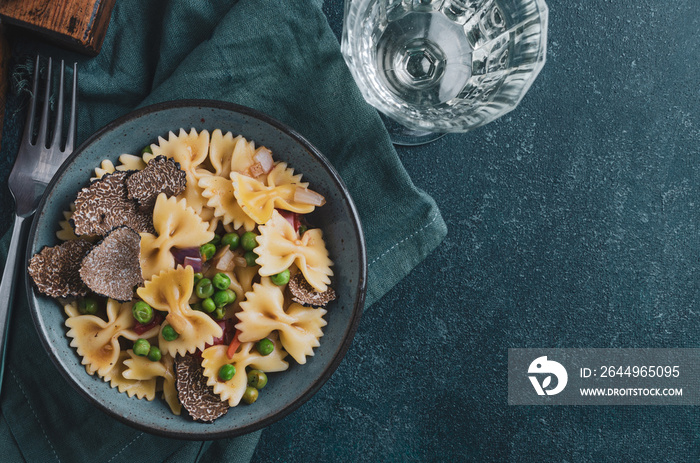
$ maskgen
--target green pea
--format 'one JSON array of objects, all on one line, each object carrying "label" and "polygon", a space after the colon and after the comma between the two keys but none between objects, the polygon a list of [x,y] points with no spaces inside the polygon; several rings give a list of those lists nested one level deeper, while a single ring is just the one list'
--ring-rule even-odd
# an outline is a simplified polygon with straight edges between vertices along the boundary
[{"label": "green pea", "polygon": [[309,228],[305,225],[300,225],[298,231],[300,238],[308,229]]},{"label": "green pea", "polygon": [[88,314],[93,315],[97,313],[98,309],[98,305],[97,301],[93,298],[86,297],[82,298],[78,301],[78,309],[81,314]]},{"label": "green pea", "polygon": [[218,372],[218,376],[222,381],[226,381],[231,380],[234,376],[236,372],[236,369],[234,365],[230,364],[226,364],[221,366]]},{"label": "green pea", "polygon": [[212,244],[208,243],[203,245],[200,248],[200,254],[207,260],[211,259],[215,254],[216,252],[216,246]]},{"label": "green pea", "polygon": [[253,232],[245,232],[240,239],[240,242],[243,249],[247,251],[251,251],[258,246],[257,239],[257,235]]},{"label": "green pea", "polygon": [[274,351],[274,344],[269,338],[264,338],[256,343],[256,348],[261,355],[266,356],[270,354]]},{"label": "green pea", "polygon": [[141,338],[134,342],[133,349],[134,354],[138,356],[146,356],[149,354],[151,347],[150,343],[145,339]]},{"label": "green pea", "polygon": [[263,371],[259,370],[251,370],[247,376],[248,381],[248,385],[255,388],[259,390],[265,387],[267,383],[268,379],[266,375]]},{"label": "green pea", "polygon": [[153,310],[150,305],[143,301],[137,301],[132,308],[132,314],[136,321],[142,324],[147,324],[152,320],[154,315]]},{"label": "green pea", "polygon": [[221,237],[219,235],[215,235],[213,239],[208,242],[208,244],[214,244],[212,245],[217,246],[219,245],[221,241]]},{"label": "green pea", "polygon": [[201,301],[198,301],[190,305],[191,309],[197,311],[203,311],[201,304]]},{"label": "green pea", "polygon": [[161,356],[162,356],[160,349],[156,346],[150,346],[150,348],[148,354],[148,359],[154,362],[157,362],[161,360]]},{"label": "green pea", "polygon": [[228,289],[231,283],[230,277],[224,273],[217,273],[212,279],[212,283],[216,289],[223,290]]},{"label": "green pea", "polygon": [[222,246],[228,245],[231,250],[235,250],[239,246],[240,242],[240,236],[236,233],[226,233],[221,240]]},{"label": "green pea", "polygon": [[256,261],[258,257],[258,255],[252,251],[249,251],[245,253],[244,257],[246,261],[247,266],[250,267],[257,266]]},{"label": "green pea", "polygon": [[221,320],[224,318],[225,312],[225,308],[223,307],[217,307],[212,316],[213,316],[213,318],[217,320]]},{"label": "green pea", "polygon": [[247,386],[243,396],[242,399],[245,403],[249,405],[255,402],[258,398],[259,393],[257,389],[253,387]]},{"label": "green pea", "polygon": [[285,285],[289,282],[290,278],[290,273],[289,269],[285,269],[285,270],[277,274],[271,276],[270,278],[272,282],[276,285],[281,286]]},{"label": "green pea", "polygon": [[203,277],[203,274],[199,272],[194,274],[194,282],[195,286]]},{"label": "green pea", "polygon": [[165,325],[162,330],[162,334],[163,338],[167,341],[172,341],[176,340],[179,336],[179,335],[171,325]]},{"label": "green pea", "polygon": [[150,145],[146,145],[141,151],[141,154],[153,154],[153,153],[152,149]]},{"label": "green pea", "polygon": [[195,287],[195,293],[197,297],[201,299],[205,299],[212,296],[215,290],[210,279],[206,278],[203,278],[199,281],[198,281]]},{"label": "green pea", "polygon": [[222,307],[234,302],[236,298],[236,294],[231,290],[225,290],[223,291],[219,291],[215,293],[213,297],[213,301],[217,307]]},{"label": "green pea", "polygon": [[207,313],[211,313],[212,312],[216,309],[217,305],[216,305],[214,300],[210,297],[207,298],[201,301],[201,306],[203,311]]}]

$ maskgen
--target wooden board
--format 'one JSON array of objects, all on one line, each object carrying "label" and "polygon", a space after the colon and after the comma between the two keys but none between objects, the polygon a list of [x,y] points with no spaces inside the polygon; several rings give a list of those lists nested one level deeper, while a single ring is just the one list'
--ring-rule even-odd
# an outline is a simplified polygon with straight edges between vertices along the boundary
[{"label": "wooden board", "polygon": [[4,25],[9,25],[29,30],[58,45],[93,56],[98,54],[106,33],[115,0],[0,0],[0,18]]}]

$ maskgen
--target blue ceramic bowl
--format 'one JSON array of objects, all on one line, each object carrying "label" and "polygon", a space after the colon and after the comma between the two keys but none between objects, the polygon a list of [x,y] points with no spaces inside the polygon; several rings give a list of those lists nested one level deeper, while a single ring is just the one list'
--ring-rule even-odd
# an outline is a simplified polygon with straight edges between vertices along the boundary
[{"label": "blue ceramic bowl", "polygon": [[346,187],[327,159],[303,137],[279,122],[248,108],[224,102],[200,100],[184,100],[153,105],[136,111],[113,122],[89,138],[64,164],[50,183],[32,224],[27,249],[27,259],[44,247],[58,244],[55,235],[64,210],[68,209],[80,188],[88,184],[95,168],[106,158],[116,161],[121,153],[139,153],[142,147],[180,128],[230,131],[271,149],[276,159],[286,161],[328,200],[326,204],[314,212],[313,223],[322,228],[334,266],[333,284],[339,298],[329,305],[321,344],[305,365],[298,365],[292,360],[286,372],[271,374],[269,382],[255,405],[238,405],[211,424],[195,422],[186,416],[175,416],[160,397],[153,401],[139,400],[118,392],[97,376],[88,376],[66,335],[65,318],[56,301],[35,291],[27,276],[28,299],[34,323],[45,348],[67,381],[98,408],[129,425],[155,434],[184,439],[212,439],[236,436],[259,429],[287,415],[311,397],[334,372],[350,345],[358,324],[364,301],[366,278],[366,257],[362,230],[356,209]]}]

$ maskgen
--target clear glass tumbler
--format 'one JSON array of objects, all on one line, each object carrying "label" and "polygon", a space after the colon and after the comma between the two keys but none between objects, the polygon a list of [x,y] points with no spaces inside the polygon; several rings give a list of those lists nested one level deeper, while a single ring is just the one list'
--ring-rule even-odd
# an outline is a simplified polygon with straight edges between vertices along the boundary
[{"label": "clear glass tumbler", "polygon": [[387,117],[401,125],[387,123],[394,143],[407,145],[424,143],[436,138],[435,134],[468,131],[492,121],[515,108],[528,90],[545,63],[548,11],[544,0],[346,0],[341,50],[354,78],[367,101]]}]

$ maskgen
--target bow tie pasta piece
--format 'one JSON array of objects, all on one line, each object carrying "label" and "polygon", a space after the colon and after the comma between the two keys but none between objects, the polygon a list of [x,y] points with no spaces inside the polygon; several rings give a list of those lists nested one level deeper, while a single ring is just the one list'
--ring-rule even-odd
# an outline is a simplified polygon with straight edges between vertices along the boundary
[{"label": "bow tie pasta piece", "polygon": [[93,181],[102,178],[106,174],[112,173],[116,170],[114,165],[111,160],[105,159],[101,163],[100,167],[95,168],[95,175],[89,180]]},{"label": "bow tie pasta piece", "polygon": [[[157,331],[157,327],[140,336],[132,330],[135,323],[132,313],[133,302],[121,303],[108,299],[106,310],[107,321],[93,315],[78,315],[69,317],[65,323],[69,329],[67,336],[72,339],[70,345],[76,348],[77,352],[82,358],[82,364],[86,366],[88,373],[92,375],[96,372],[101,377],[105,376],[118,362],[120,351],[119,336],[131,340],[135,340],[142,336],[145,337],[154,336]],[[67,313],[76,314],[71,305],[65,308]]]},{"label": "bow tie pasta piece", "polygon": [[120,164],[116,166],[109,160],[106,159],[102,161],[100,167],[95,168],[95,175],[90,179],[93,181],[103,177],[104,175],[118,171],[130,171],[141,170],[145,168],[146,164],[142,158],[140,157],[125,153],[118,157]]},{"label": "bow tie pasta piece", "polygon": [[59,225],[60,229],[56,233],[56,237],[60,240],[65,241],[78,239],[70,223],[71,218],[75,207],[74,203],[70,203],[70,211],[63,211],[64,220],[59,221]]},{"label": "bow tie pasta piece", "polygon": [[239,332],[238,339],[242,342],[248,342],[257,341],[268,336],[273,331],[278,330],[280,342],[286,351],[300,364],[306,363],[306,357],[314,355],[313,348],[320,345],[319,338],[323,336],[322,327],[328,323],[321,317],[327,313],[325,309],[305,307],[295,303],[291,304],[285,313],[284,306],[284,296],[282,288],[272,283],[268,278],[264,277],[259,284],[253,284],[253,291],[246,294],[246,300],[240,303],[241,310],[236,314],[240,322],[235,325]]},{"label": "bow tie pasta piece", "polygon": [[260,264],[259,275],[264,276],[271,276],[281,272],[290,267],[292,263],[296,264],[309,284],[319,292],[327,291],[333,271],[329,268],[334,264],[328,255],[321,229],[309,229],[300,237],[289,222],[277,211],[273,211],[272,217],[268,223],[259,227],[260,234],[257,238],[258,246],[253,251],[259,256],[255,263]]},{"label": "bow tie pasta piece", "polygon": [[234,189],[232,181],[226,178],[214,175],[208,175],[200,177],[199,185],[202,189],[202,196],[208,199],[206,205],[214,211],[214,216],[220,218],[222,224],[226,225],[232,223],[235,229],[243,227],[247,231],[251,231],[256,227],[256,222],[245,213],[237,201],[234,195]]},{"label": "bow tie pasta piece", "polygon": [[146,167],[146,163],[142,157],[126,153],[119,156],[120,165],[116,166],[116,170],[133,171],[142,170]]},{"label": "bow tie pasta piece", "polygon": [[125,368],[121,376],[127,380],[143,382],[144,381],[156,381],[159,377],[163,378],[163,394],[173,414],[180,415],[181,411],[181,405],[179,401],[175,383],[174,362],[173,358],[167,354],[162,357],[160,361],[155,362],[145,357],[135,355],[132,350],[129,350],[127,359],[123,361]]},{"label": "bow tie pasta piece", "polygon": [[214,339],[222,336],[223,330],[212,318],[203,312],[193,310],[188,303],[193,291],[194,272],[191,266],[183,267],[179,266],[175,269],[168,269],[155,276],[142,287],[137,290],[138,295],[154,309],[169,312],[165,319],[175,330],[179,334],[178,338],[172,341],[166,341],[159,333],[159,348],[173,357],[178,354],[183,355],[194,352],[198,349],[203,350],[206,344],[211,344]]},{"label": "bow tie pasta piece", "polygon": [[208,226],[192,208],[188,207],[184,199],[178,201],[174,196],[169,198],[164,194],[160,194],[156,201],[153,213],[153,224],[158,236],[147,233],[141,233],[141,253],[140,257],[141,269],[144,279],[149,279],[166,269],[175,268],[175,260],[171,252],[172,248],[182,248],[198,247],[214,238],[214,233],[208,230]]},{"label": "bow tie pasta piece", "polygon": [[188,134],[184,129],[180,129],[178,135],[170,132],[167,140],[161,137],[157,138],[159,143],[150,145],[153,153],[144,155],[143,158],[146,163],[157,156],[162,155],[172,158],[180,164],[180,168],[186,173],[186,185],[185,192],[180,196],[186,199],[189,206],[199,213],[204,205],[204,200],[201,195],[201,190],[198,185],[198,167],[208,158],[210,135],[206,129],[198,133],[193,127]]},{"label": "bow tie pasta piece", "polygon": [[[219,395],[222,401],[228,401],[229,406],[233,407],[238,405],[246,390],[247,383],[246,366],[266,372],[277,372],[286,370],[289,363],[283,360],[285,354],[277,340],[274,351],[269,356],[263,356],[256,351],[252,342],[243,343],[230,360],[227,354],[227,346],[219,345],[210,347],[202,352],[202,363],[203,373],[207,380],[207,385],[211,386],[215,394]],[[234,365],[236,372],[231,380],[225,381],[220,381],[218,375],[219,369],[226,364]]]},{"label": "bow tie pasta piece", "polygon": [[231,175],[234,189],[234,196],[247,215],[259,224],[264,224],[270,219],[275,208],[278,208],[301,214],[311,213],[316,207],[312,204],[301,202],[296,199],[298,187],[305,191],[305,188],[293,183],[274,186],[268,186],[253,178],[233,172]]},{"label": "bow tie pasta piece", "polygon": [[216,233],[218,226],[221,221],[221,218],[215,216],[215,210],[209,207],[204,206],[198,214],[204,223],[208,224],[208,230],[212,232],[212,233]]},{"label": "bow tie pasta piece", "polygon": [[272,187],[281,185],[292,184],[304,188],[308,188],[308,182],[301,182],[302,174],[295,174],[293,168],[289,167],[286,162],[278,162],[267,175],[267,185]]},{"label": "bow tie pasta piece", "polygon": [[79,316],[80,314],[77,301],[73,301],[66,304],[64,304],[64,312],[68,318],[73,317]]},{"label": "bow tie pasta piece", "polygon": [[[235,275],[238,282],[239,283],[244,294],[253,290],[253,283],[255,278],[258,274],[258,268],[254,266],[255,267],[245,267],[235,266],[234,271]],[[241,296],[241,300],[243,299]]]},{"label": "bow tie pasta piece", "polygon": [[128,378],[124,375],[127,370],[126,362],[133,357],[133,351],[120,352],[118,363],[105,375],[103,379],[108,382],[112,388],[117,388],[120,393],[126,393],[130,397],[135,396],[140,399],[144,399],[151,401],[155,398],[157,382],[155,377],[143,380],[139,379],[132,379]]},{"label": "bow tie pasta piece", "polygon": [[231,155],[230,168],[230,172],[239,172],[248,175],[255,176],[250,171],[251,168],[256,162],[254,158],[255,154],[255,144],[242,137],[237,139]]},{"label": "bow tie pasta piece", "polygon": [[224,135],[220,129],[217,129],[212,132],[211,137],[209,156],[209,160],[214,170],[213,174],[221,177],[228,178],[230,174],[233,155],[237,145],[241,140],[245,141],[241,135],[234,137],[230,131]]}]

